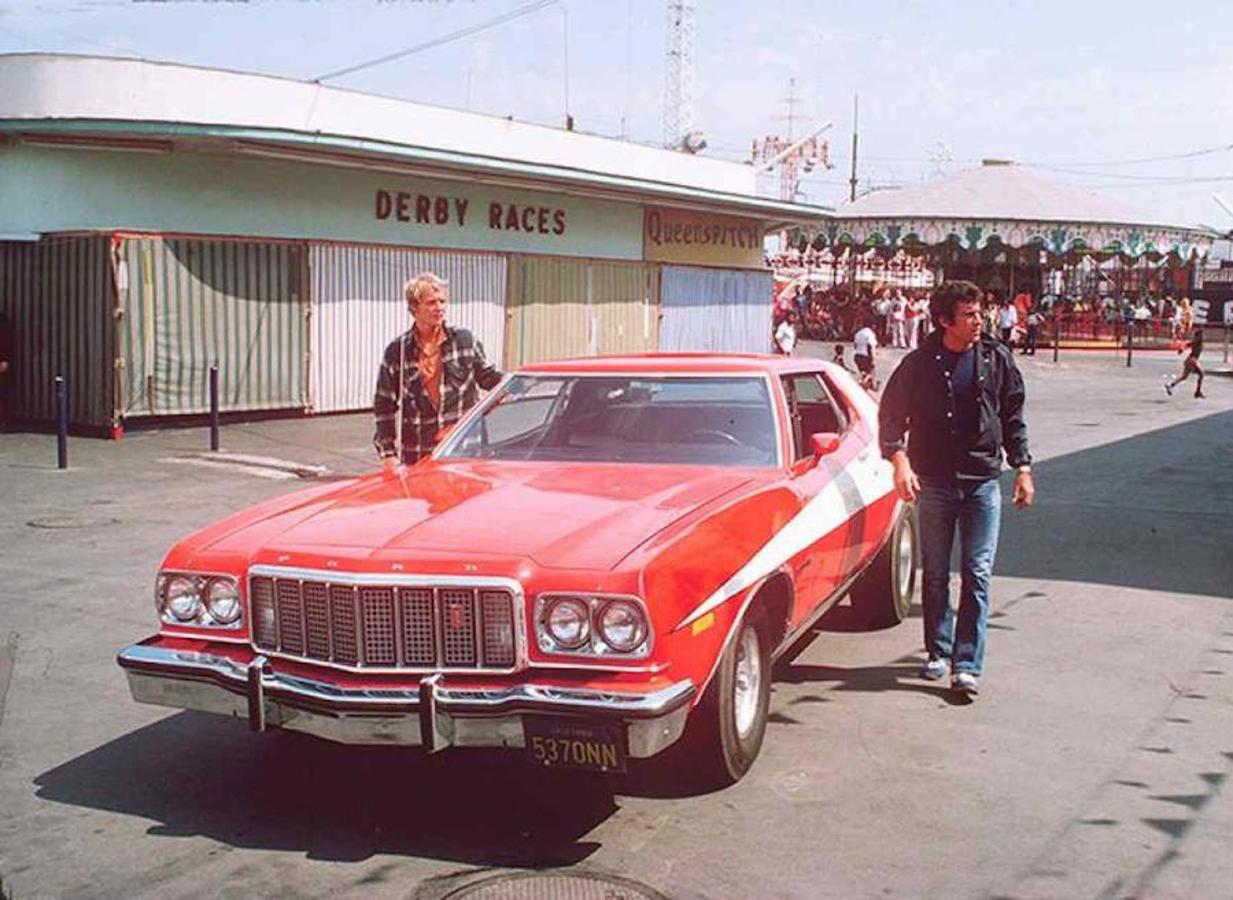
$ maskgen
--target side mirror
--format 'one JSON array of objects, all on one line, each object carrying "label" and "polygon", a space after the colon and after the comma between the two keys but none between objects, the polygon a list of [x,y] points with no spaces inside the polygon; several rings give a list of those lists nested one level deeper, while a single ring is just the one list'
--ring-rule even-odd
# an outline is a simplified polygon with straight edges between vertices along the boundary
[{"label": "side mirror", "polygon": [[821,432],[812,434],[810,438],[811,446],[815,458],[820,458],[835,452],[839,448],[841,441],[841,435],[831,432]]}]

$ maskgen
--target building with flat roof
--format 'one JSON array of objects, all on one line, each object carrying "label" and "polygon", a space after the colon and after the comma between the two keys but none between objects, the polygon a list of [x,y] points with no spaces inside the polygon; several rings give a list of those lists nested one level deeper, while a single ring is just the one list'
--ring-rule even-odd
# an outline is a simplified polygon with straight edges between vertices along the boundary
[{"label": "building with flat roof", "polygon": [[336,411],[369,407],[380,351],[408,324],[400,290],[405,278],[427,268],[451,281],[451,320],[474,331],[500,366],[553,357],[661,350],[764,351],[769,339],[771,276],[762,259],[763,235],[786,226],[818,229],[828,210],[759,197],[750,166],[305,82],[139,60],[42,54],[0,55],[0,308],[16,326],[16,413],[29,421],[53,418],[53,377],[69,379],[74,424],[107,431],[134,417],[194,414],[208,410],[208,367],[218,361],[223,410]]}]

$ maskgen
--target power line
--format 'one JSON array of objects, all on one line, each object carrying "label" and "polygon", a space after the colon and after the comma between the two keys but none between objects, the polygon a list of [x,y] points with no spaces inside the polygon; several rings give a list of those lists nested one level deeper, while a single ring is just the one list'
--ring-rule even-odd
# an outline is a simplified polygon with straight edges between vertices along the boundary
[{"label": "power line", "polygon": [[1141,175],[1107,172],[1093,172],[1057,166],[1051,166],[1040,164],[1024,164],[1028,167],[1061,174],[1078,175],[1091,178],[1112,179],[1129,181],[1166,183],[1175,180],[1184,180],[1192,176],[1146,175]]},{"label": "power line", "polygon": [[1148,181],[1140,181],[1128,184],[1122,183],[1101,184],[1097,183],[1085,183],[1084,186],[1097,188],[1103,190],[1145,187],[1179,186],[1233,182],[1233,175],[1228,176],[1192,177],[1165,178],[1160,180]]},{"label": "power line", "polygon": [[1163,156],[1093,162],[1054,162],[1024,163],[1044,168],[1053,165],[1076,167],[1090,167],[1132,165],[1180,160],[1233,151],[1233,144]]},{"label": "power line", "polygon": [[342,69],[321,75],[311,80],[318,82],[329,80],[389,62],[469,36],[556,4],[560,0],[537,0],[537,1],[492,19],[445,35],[400,51]]}]

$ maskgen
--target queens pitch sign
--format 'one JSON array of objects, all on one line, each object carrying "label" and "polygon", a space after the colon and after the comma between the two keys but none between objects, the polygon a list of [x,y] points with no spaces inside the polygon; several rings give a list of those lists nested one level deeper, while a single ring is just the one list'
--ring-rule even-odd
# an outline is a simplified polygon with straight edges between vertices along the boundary
[{"label": "queens pitch sign", "polygon": [[763,229],[757,220],[705,214],[649,206],[644,213],[643,246],[644,258],[649,261],[745,268],[761,267],[763,263]]}]

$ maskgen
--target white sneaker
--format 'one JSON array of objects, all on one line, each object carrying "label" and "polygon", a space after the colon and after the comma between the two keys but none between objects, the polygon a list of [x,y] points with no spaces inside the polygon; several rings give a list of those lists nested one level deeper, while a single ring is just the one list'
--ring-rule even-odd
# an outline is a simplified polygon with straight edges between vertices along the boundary
[{"label": "white sneaker", "polygon": [[1173,396],[1173,388],[1168,375],[1164,376],[1163,387],[1165,391],[1168,396]]},{"label": "white sneaker", "polygon": [[975,696],[979,694],[979,679],[975,674],[968,672],[956,672],[953,676],[951,682],[951,689],[959,693],[965,694],[969,696]]},{"label": "white sneaker", "polygon": [[949,673],[949,660],[942,658],[931,658],[923,665],[920,673],[920,677],[926,680],[935,681],[944,679]]}]

